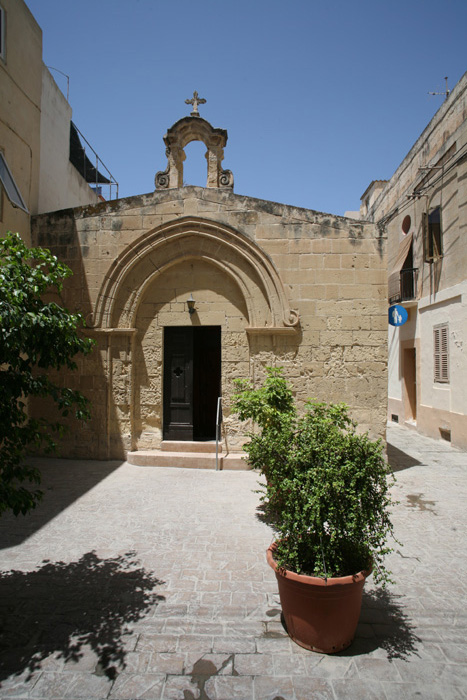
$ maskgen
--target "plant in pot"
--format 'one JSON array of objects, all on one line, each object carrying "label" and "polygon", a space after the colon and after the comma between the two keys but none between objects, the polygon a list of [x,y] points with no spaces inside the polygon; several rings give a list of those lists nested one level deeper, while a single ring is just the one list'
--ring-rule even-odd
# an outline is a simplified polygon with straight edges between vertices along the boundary
[{"label": "plant in pot", "polygon": [[353,640],[360,613],[363,586],[366,578],[373,572],[375,582],[385,585],[391,578],[383,563],[384,558],[391,550],[386,541],[394,534],[389,512],[393,503],[390,492],[394,477],[384,459],[382,441],[370,439],[367,434],[359,434],[345,404],[330,404],[308,400],[303,415],[298,415],[291,389],[280,368],[268,368],[264,384],[255,390],[247,380],[238,380],[234,406],[240,418],[253,420],[259,429],[249,433],[250,440],[244,447],[251,465],[263,473],[266,480],[262,499],[277,538],[267,551],[268,562],[276,573],[285,625],[291,638],[305,648],[326,653],[338,652],[349,646]]}]

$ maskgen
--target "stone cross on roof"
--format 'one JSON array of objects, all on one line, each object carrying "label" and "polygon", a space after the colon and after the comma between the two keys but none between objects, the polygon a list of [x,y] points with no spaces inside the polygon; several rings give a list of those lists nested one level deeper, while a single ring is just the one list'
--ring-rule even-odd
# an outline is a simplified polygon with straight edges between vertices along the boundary
[{"label": "stone cross on roof", "polygon": [[191,99],[186,99],[185,102],[187,104],[192,104],[193,106],[193,111],[191,112],[191,116],[199,116],[198,107],[199,104],[204,104],[206,103],[206,99],[198,97],[198,92],[194,90],[193,94],[193,98]]}]

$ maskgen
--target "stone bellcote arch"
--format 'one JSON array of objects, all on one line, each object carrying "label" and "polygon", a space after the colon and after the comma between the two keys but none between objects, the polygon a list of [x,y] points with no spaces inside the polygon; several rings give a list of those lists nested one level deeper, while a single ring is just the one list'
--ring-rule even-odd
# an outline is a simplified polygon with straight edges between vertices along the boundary
[{"label": "stone bellcote arch", "polygon": [[224,148],[227,142],[227,130],[215,128],[207,121],[199,116],[198,112],[194,110],[189,117],[182,118],[169,128],[164,137],[168,162],[166,170],[157,172],[155,178],[155,185],[156,189],[178,188],[183,187],[183,163],[186,157],[184,150],[185,146],[193,141],[201,141],[206,145],[207,149],[205,156],[207,160],[207,188],[221,188],[233,190],[234,179],[231,171],[222,169],[222,161],[224,157]]}]

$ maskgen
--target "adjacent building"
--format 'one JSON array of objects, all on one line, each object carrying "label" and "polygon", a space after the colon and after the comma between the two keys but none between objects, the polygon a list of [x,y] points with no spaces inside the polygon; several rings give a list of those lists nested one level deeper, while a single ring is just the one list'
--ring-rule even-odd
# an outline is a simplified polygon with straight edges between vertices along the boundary
[{"label": "adjacent building", "polygon": [[38,212],[39,196],[40,142],[40,124],[42,81],[42,32],[23,0],[1,0],[0,5],[0,209],[0,230],[2,234],[9,230],[21,232],[27,242],[29,238],[29,212]]},{"label": "adjacent building", "polygon": [[432,437],[445,439],[462,448],[467,447],[467,72],[451,92],[389,181],[373,181],[362,197],[361,218],[375,223],[382,236],[388,236],[388,305],[401,304],[408,311],[408,321],[400,327],[389,327],[388,350],[388,418]]},{"label": "adjacent building", "polygon": [[30,216],[41,212],[100,202],[95,186],[113,181],[112,175],[104,176],[90,163],[81,137],[72,121],[72,110],[42,59],[42,31],[23,0],[0,0],[0,235],[10,230],[19,232],[27,243],[30,239]]}]

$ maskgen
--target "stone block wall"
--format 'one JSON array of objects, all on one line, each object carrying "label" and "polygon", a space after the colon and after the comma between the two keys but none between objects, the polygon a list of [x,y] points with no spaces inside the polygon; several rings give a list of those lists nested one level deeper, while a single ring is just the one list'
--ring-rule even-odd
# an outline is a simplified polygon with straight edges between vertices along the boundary
[{"label": "stone block wall", "polygon": [[[263,380],[266,365],[282,366],[301,405],[310,397],[328,401],[346,401],[362,430],[369,429],[374,436],[385,434],[387,391],[387,302],[385,241],[371,224],[237,195],[224,190],[187,187],[34,217],[33,244],[49,247],[75,272],[63,292],[66,306],[83,310],[98,345],[93,359],[83,359],[77,382],[93,402],[93,421],[87,429],[88,457],[123,457],[129,449],[154,449],[160,446],[163,416],[162,409],[163,328],[168,326],[211,325],[221,326],[222,350],[222,388],[227,441],[231,451],[241,448],[245,429],[230,412],[229,403],[235,377],[250,377],[255,384]],[[63,454],[78,455],[82,449],[82,429],[76,425],[64,445]],[[196,315],[188,315],[186,301],[191,292],[196,300]]]}]

